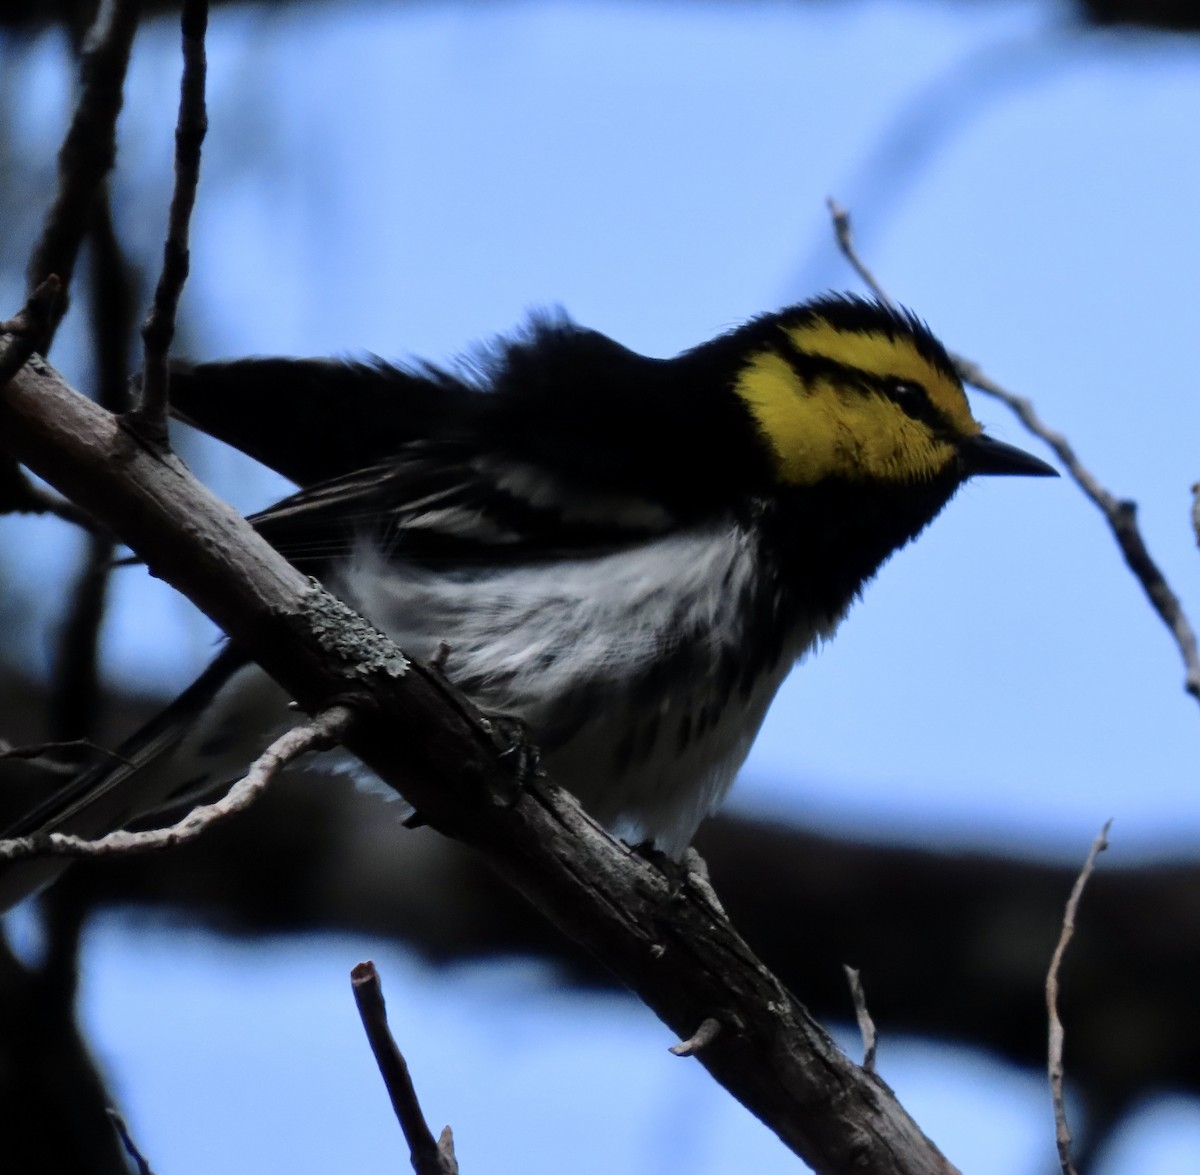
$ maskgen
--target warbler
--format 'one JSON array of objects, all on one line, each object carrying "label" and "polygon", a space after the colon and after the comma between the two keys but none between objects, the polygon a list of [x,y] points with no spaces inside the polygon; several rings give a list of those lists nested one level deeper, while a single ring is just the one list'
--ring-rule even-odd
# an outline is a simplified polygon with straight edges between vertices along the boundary
[{"label": "warbler", "polygon": [[[250,359],[177,368],[171,382],[175,413],[297,482],[298,492],[252,519],[261,533],[299,567],[314,574],[416,658],[430,659],[483,710],[519,719],[537,745],[548,773],[609,827],[678,856],[729,789],[779,685],[797,660],[833,633],[852,603],[888,557],[918,534],[972,475],[1055,475],[1043,460],[982,434],[947,351],[914,314],[855,297],[828,295],[759,317],[671,359],[647,358],[561,316],[541,316],[515,337],[453,368],[302,359]],[[288,716],[286,695],[230,648],[182,698],[129,744],[125,763],[91,772],[9,830],[10,834],[58,828],[92,834],[233,780]]]}]

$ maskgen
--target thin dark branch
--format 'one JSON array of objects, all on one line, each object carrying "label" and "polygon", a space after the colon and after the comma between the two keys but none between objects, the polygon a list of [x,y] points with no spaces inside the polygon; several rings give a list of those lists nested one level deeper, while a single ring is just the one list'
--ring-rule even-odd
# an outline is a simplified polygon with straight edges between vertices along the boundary
[{"label": "thin dark branch", "polygon": [[121,856],[172,849],[193,841],[217,824],[247,809],[265,790],[283,767],[309,751],[327,749],[336,743],[350,725],[352,716],[348,707],[336,704],[276,739],[253,763],[246,774],[220,800],[194,808],[174,824],[166,828],[138,832],[116,831],[94,840],[56,832],[0,840],[0,861],[14,861],[46,857],[93,858]]},{"label": "thin dark branch", "polygon": [[[62,738],[93,735],[100,717],[101,695],[99,656],[100,633],[107,609],[109,583],[114,564],[115,540],[108,531],[93,531],[84,546],[55,639],[51,677],[50,731]],[[96,398],[100,404],[113,411],[124,411],[128,405],[128,364],[136,325],[133,276],[115,232],[106,179],[97,189],[92,206],[88,235],[88,322],[97,381]]]},{"label": "thin dark branch", "polygon": [[389,1029],[384,998],[379,977],[373,962],[366,961],[355,966],[351,973],[352,990],[369,1044],[378,1066],[395,1113],[409,1147],[412,1166],[417,1175],[458,1175],[448,1126],[443,1133],[441,1143],[435,1140],[422,1112],[406,1061]]},{"label": "thin dark branch", "polygon": [[862,1068],[869,1073],[875,1073],[877,1034],[875,1025],[867,1007],[860,971],[845,964],[844,969],[851,992],[857,1022],[864,1045],[864,1053]]},{"label": "thin dark branch", "polygon": [[1053,954],[1046,979],[1045,992],[1049,1023],[1048,1072],[1056,1130],[1056,1144],[1062,1175],[1077,1175],[1071,1159],[1072,1138],[1067,1120],[1065,1103],[1063,1054],[1064,1030],[1058,1013],[1059,972],[1065,952],[1074,934],[1076,914],[1084,888],[1094,869],[1097,856],[1108,847],[1108,833],[1112,824],[1111,818],[1105,824],[1093,844],[1073,887],[1067,903],[1059,939]]},{"label": "thin dark branch", "polygon": [[34,290],[49,276],[58,275],[64,293],[35,348],[45,354],[68,305],[68,292],[80,246],[85,236],[95,195],[116,158],[116,124],[123,102],[123,86],[141,7],[138,0],[107,0],[99,5],[96,20],[85,41],[80,62],[80,85],[78,99],[71,123],[59,153],[57,194],[27,265],[27,289]]},{"label": "thin dark branch", "polygon": [[[1136,519],[1137,506],[1134,501],[1114,497],[1078,459],[1073,448],[1062,434],[1050,429],[1038,416],[1030,400],[1006,390],[985,374],[977,363],[952,352],[951,357],[963,382],[1004,403],[1030,432],[1048,445],[1062,462],[1074,482],[1102,513],[1127,564],[1177,645],[1185,667],[1185,691],[1200,701],[1200,645],[1178,597],[1149,553]],[[839,247],[847,260],[876,296],[889,305],[895,305],[855,251],[848,214],[830,198],[829,204]]]},{"label": "thin dark branch", "polygon": [[168,353],[174,336],[176,312],[189,269],[189,226],[199,180],[202,143],[208,129],[205,99],[206,69],[205,37],[208,17],[208,0],[184,0],[181,16],[183,67],[175,142],[175,179],[169,214],[162,270],[157,284],[152,307],[142,329],[145,353],[141,400],[134,413],[136,426],[146,435],[165,442],[168,405]]},{"label": "thin dark branch", "polygon": [[153,1175],[149,1162],[140,1151],[133,1139],[124,1118],[115,1108],[109,1107],[106,1111],[119,1137],[126,1152],[135,1164],[139,1175]]},{"label": "thin dark branch", "polygon": [[89,264],[88,302],[91,349],[97,374],[96,400],[111,411],[120,412],[129,407],[129,365],[136,334],[139,273],[126,254],[117,235],[108,187],[106,183],[98,190],[93,205],[87,240]]},{"label": "thin dark branch", "polygon": [[108,592],[115,542],[108,532],[93,531],[88,537],[57,632],[51,672],[52,682],[49,730],[58,738],[87,737],[94,733],[99,716],[101,697],[99,662],[99,637],[107,606]]}]

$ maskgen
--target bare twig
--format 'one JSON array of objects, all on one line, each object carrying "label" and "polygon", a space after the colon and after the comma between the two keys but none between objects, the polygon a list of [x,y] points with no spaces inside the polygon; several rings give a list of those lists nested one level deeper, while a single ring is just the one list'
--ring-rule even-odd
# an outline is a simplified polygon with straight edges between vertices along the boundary
[{"label": "bare twig", "polygon": [[80,60],[80,90],[72,121],[59,153],[57,192],[39,240],[32,253],[26,271],[28,290],[34,290],[52,273],[60,279],[64,293],[35,348],[45,353],[68,306],[67,294],[81,242],[87,230],[93,197],[116,160],[115,126],[123,103],[123,86],[140,9],[139,0],[108,0],[100,4],[94,24],[86,39]]},{"label": "bare twig", "polygon": [[694,1055],[715,1040],[721,1029],[721,1022],[715,1018],[709,1017],[703,1020],[696,1031],[689,1039],[670,1046],[669,1050],[674,1056],[687,1057]]},{"label": "bare twig", "polygon": [[862,280],[881,303],[893,310],[898,310],[898,305],[877,280],[858,254],[854,244],[849,212],[845,209],[832,197],[828,197],[826,203],[830,212],[837,242],[840,250]]},{"label": "bare twig", "polygon": [[92,858],[129,855],[175,848],[195,840],[214,825],[245,810],[259,797],[282,768],[308,751],[328,748],[339,740],[351,723],[352,714],[347,706],[335,704],[306,723],[290,730],[272,743],[253,763],[245,776],[218,801],[194,808],[176,823],[166,828],[140,832],[116,831],[95,840],[54,832],[0,840],[0,862],[52,856],[78,858]]},{"label": "bare twig", "polygon": [[150,312],[143,326],[144,364],[141,401],[133,413],[135,424],[146,434],[165,442],[168,399],[168,375],[167,356],[174,336],[176,311],[189,270],[189,225],[199,179],[201,148],[208,127],[205,100],[206,65],[205,38],[208,16],[208,0],[183,0],[181,18],[182,40],[184,61],[175,142],[175,180],[168,220],[163,265]]},{"label": "bare twig", "polygon": [[[962,380],[1006,405],[1029,431],[1048,445],[1064,465],[1073,481],[1102,513],[1127,564],[1177,645],[1185,667],[1185,691],[1200,701],[1200,653],[1195,632],[1187,618],[1179,599],[1150,555],[1136,520],[1137,505],[1133,501],[1114,497],[1078,459],[1072,447],[1062,434],[1050,429],[1038,416],[1030,400],[1006,390],[985,374],[977,363],[952,352],[951,357]],[[848,214],[830,198],[829,203],[839,247],[847,260],[876,296],[890,306],[895,305],[858,256],[853,245]]]},{"label": "bare twig", "polygon": [[114,1108],[108,1107],[106,1112],[120,1138],[125,1151],[136,1166],[139,1175],[153,1175],[149,1162],[140,1151],[133,1139],[123,1116]]},{"label": "bare twig", "polygon": [[877,1044],[877,1035],[876,1028],[867,1006],[860,971],[845,964],[844,969],[851,992],[857,1022],[864,1045],[864,1053],[862,1068],[869,1073],[874,1073]]},{"label": "bare twig", "polygon": [[388,1027],[386,1008],[379,977],[373,962],[366,961],[355,966],[351,973],[352,990],[367,1037],[389,1095],[396,1116],[410,1149],[411,1163],[417,1175],[457,1175],[458,1167],[454,1154],[450,1127],[445,1128],[440,1139],[435,1141],[420,1106],[407,1064]]},{"label": "bare twig", "polygon": [[1064,1032],[1058,1011],[1059,971],[1066,949],[1074,934],[1076,914],[1084,888],[1094,868],[1098,855],[1108,847],[1108,833],[1112,824],[1111,818],[1105,824],[1093,844],[1073,887],[1067,903],[1059,939],[1052,957],[1045,986],[1049,1025],[1048,1071],[1056,1130],[1056,1143],[1062,1175],[1076,1175],[1070,1154],[1072,1139],[1067,1120],[1065,1107],[1063,1054]]}]

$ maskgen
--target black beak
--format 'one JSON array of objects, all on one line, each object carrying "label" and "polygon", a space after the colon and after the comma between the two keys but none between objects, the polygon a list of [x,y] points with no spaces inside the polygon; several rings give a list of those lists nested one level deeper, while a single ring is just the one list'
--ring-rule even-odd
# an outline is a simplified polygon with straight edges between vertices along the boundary
[{"label": "black beak", "polygon": [[960,450],[969,476],[980,475],[1006,475],[1059,476],[1058,471],[1052,466],[1039,458],[1016,447],[980,434],[960,444]]}]

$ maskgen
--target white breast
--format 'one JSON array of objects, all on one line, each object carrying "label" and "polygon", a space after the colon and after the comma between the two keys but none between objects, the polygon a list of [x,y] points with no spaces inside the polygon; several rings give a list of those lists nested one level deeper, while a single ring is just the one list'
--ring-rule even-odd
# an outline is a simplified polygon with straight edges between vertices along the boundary
[{"label": "white breast", "polygon": [[517,716],[542,746],[550,775],[577,795],[595,817],[625,833],[650,838],[675,856],[685,849],[699,823],[724,796],[749,749],[770,701],[790,666],[818,637],[831,634],[834,621],[787,634],[766,671],[734,688],[730,668],[742,669],[748,622],[746,609],[759,552],[754,534],[731,522],[696,529],[597,557],[439,574],[402,560],[403,547],[386,559],[364,543],[334,589],[414,656],[431,660],[445,644],[444,670],[482,709]]}]

